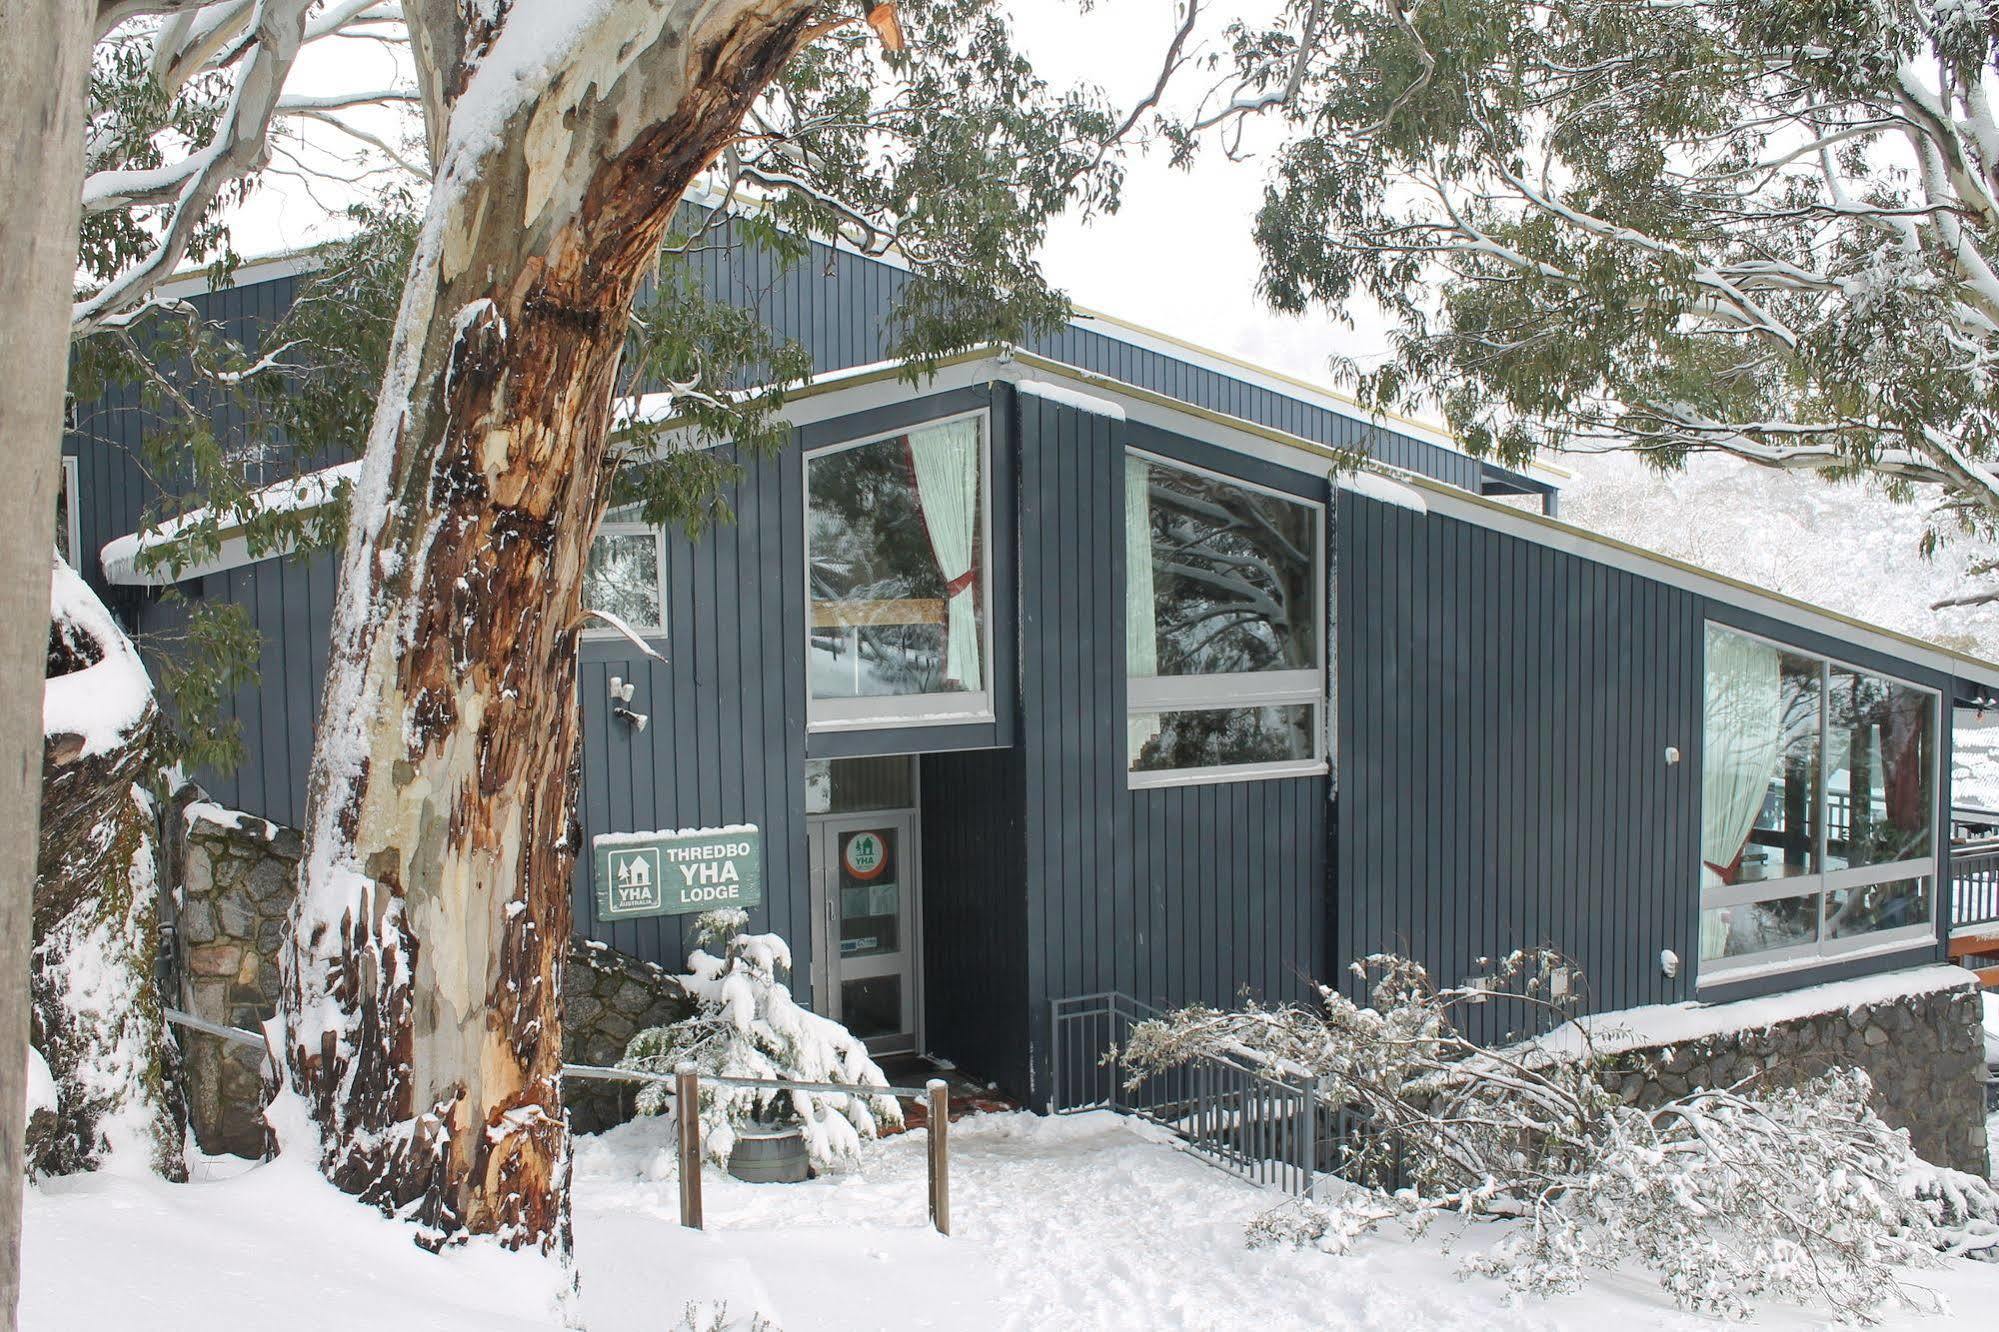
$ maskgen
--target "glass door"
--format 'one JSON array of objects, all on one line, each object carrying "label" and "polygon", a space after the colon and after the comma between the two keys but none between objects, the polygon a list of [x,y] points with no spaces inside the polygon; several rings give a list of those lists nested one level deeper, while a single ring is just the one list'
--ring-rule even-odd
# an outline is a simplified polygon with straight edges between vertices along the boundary
[{"label": "glass door", "polygon": [[917,856],[913,811],[813,818],[810,836],[814,890],[822,925],[819,1006],[878,1052],[915,1048],[916,943],[913,933]]}]

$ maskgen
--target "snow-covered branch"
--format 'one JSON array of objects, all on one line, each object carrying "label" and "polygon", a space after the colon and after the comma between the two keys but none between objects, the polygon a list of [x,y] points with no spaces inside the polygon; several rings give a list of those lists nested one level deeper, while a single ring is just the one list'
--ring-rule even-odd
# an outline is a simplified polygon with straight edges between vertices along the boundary
[{"label": "snow-covered branch", "polygon": [[[1366,1007],[1326,987],[1317,1008],[1188,1009],[1136,1026],[1121,1057],[1134,1081],[1209,1055],[1302,1071],[1318,1089],[1324,1110],[1358,1126],[1339,1172],[1348,1184],[1265,1214],[1250,1225],[1251,1245],[1308,1245],[1339,1254],[1391,1221],[1417,1230],[1445,1218],[1513,1220],[1498,1242],[1464,1264],[1527,1294],[1571,1293],[1594,1271],[1642,1263],[1678,1305],[1739,1318],[1765,1298],[1829,1305],[1842,1318],[1868,1322],[1885,1306],[1929,1307],[1934,1301],[1895,1270],[1960,1257],[1999,1258],[1999,1192],[1988,1181],[1929,1165],[1874,1114],[1865,1073],[1839,1070],[1786,1086],[1779,1075],[1690,1091],[1650,1107],[1628,1102],[1605,1087],[1593,1023],[1569,1021],[1547,986],[1557,968],[1574,981],[1574,964],[1547,950],[1531,950],[1497,960],[1490,977],[1474,986],[1436,987],[1421,966],[1396,956],[1372,956],[1354,970],[1372,983]],[[1464,1015],[1474,1006],[1519,1005],[1530,1028],[1563,1024],[1545,1038],[1504,1046],[1482,1044],[1465,1032]]]},{"label": "snow-covered branch", "polygon": [[190,256],[215,244],[217,209],[270,161],[272,124],[283,114],[327,124],[398,165],[408,165],[380,138],[333,116],[337,111],[410,102],[413,91],[389,87],[313,97],[285,91],[303,44],[351,34],[391,38],[399,29],[400,6],[380,0],[214,0],[207,4],[125,3],[100,5],[98,75],[89,116],[86,177],[79,202],[84,221],[85,269],[94,281],[73,308],[73,338],[125,324],[144,307],[151,289]]}]

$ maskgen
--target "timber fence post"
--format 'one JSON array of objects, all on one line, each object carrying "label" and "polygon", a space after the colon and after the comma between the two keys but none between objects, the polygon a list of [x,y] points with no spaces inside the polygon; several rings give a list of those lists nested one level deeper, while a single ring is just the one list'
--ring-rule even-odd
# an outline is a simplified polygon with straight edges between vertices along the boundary
[{"label": "timber fence post", "polygon": [[932,1078],[926,1082],[927,1104],[929,1195],[929,1210],[933,1226],[941,1235],[950,1235],[949,1172],[948,1149],[949,1114],[948,1086],[945,1080]]},{"label": "timber fence post", "polygon": [[701,1184],[701,1141],[698,1094],[698,1073],[692,1064],[683,1063],[677,1066],[675,1072],[675,1105],[678,1149],[680,1218],[683,1226],[699,1230],[703,1228]]}]

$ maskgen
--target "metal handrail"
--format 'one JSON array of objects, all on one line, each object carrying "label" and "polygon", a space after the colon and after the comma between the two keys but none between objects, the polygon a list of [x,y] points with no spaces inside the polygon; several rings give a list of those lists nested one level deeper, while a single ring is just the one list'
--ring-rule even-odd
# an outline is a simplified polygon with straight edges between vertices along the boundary
[{"label": "metal handrail", "polygon": [[1308,1070],[1258,1060],[1251,1052],[1205,1055],[1173,1068],[1127,1079],[1121,1053],[1132,1027],[1160,1013],[1120,992],[1110,991],[1055,1000],[1050,1006],[1052,1070],[1051,1107],[1058,1115],[1104,1107],[1150,1121],[1176,1134],[1195,1156],[1236,1176],[1299,1194],[1309,1194],[1318,1175],[1322,1088]]},{"label": "metal handrail", "polygon": [[1950,849],[1951,926],[1953,935],[1969,928],[1982,931],[1999,922],[1999,837],[1957,844]]}]

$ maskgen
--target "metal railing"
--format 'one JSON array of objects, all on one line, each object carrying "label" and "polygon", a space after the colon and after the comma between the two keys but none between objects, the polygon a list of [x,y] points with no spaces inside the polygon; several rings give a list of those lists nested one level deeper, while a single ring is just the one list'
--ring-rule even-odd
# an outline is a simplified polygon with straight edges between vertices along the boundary
[{"label": "metal railing", "polygon": [[1951,897],[1951,923],[1953,934],[1971,928],[1987,931],[1999,923],[1999,838],[1956,844],[1950,848]]},{"label": "metal railing", "polygon": [[1121,1059],[1133,1026],[1161,1013],[1120,993],[1106,992],[1053,1001],[1051,1009],[1052,1059],[1051,1108],[1059,1115],[1103,1107],[1139,1117],[1174,1132],[1201,1159],[1241,1178],[1298,1195],[1309,1194],[1325,1155],[1319,1129],[1330,1120],[1321,1110],[1318,1085],[1307,1070],[1277,1068],[1252,1059],[1205,1056],[1181,1066],[1133,1079]]}]

